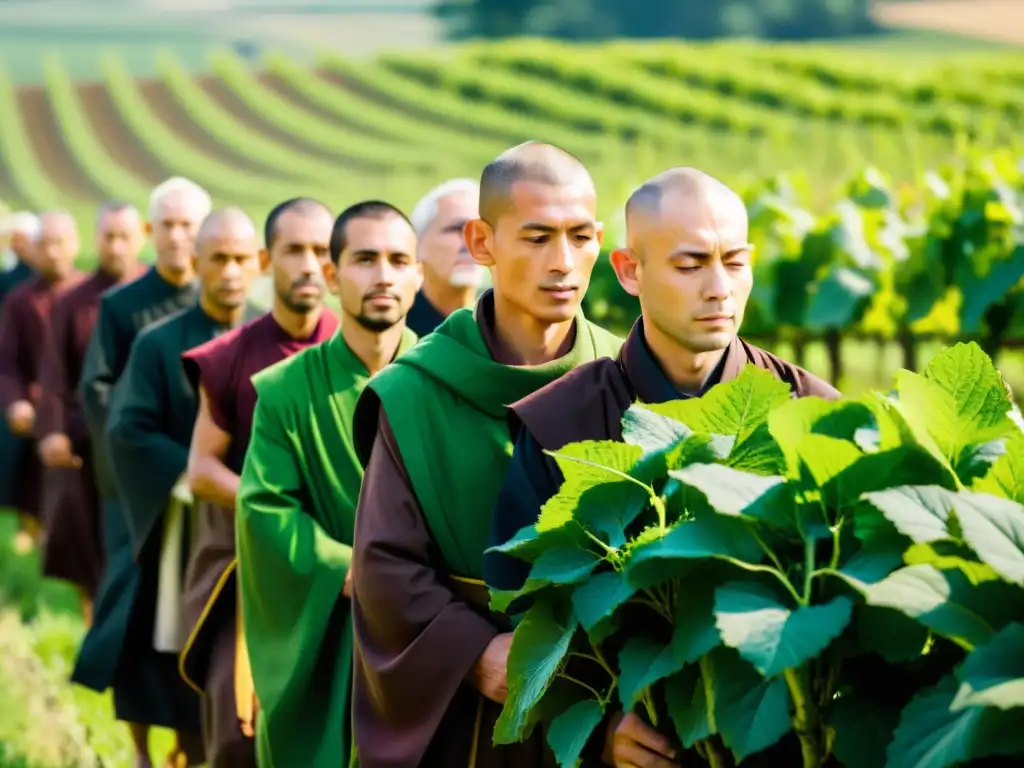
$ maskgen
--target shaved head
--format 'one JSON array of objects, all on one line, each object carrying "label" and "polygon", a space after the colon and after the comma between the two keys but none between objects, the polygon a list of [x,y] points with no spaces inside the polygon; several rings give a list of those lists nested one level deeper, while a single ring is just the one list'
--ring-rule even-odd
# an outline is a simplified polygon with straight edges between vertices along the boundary
[{"label": "shaved head", "polygon": [[526,142],[505,151],[486,166],[481,175],[479,209],[481,218],[493,227],[512,202],[512,186],[520,181],[562,187],[581,187],[596,195],[592,178],[580,160],[569,153],[553,145],[539,142]]},{"label": "shaved head", "polygon": [[240,240],[251,240],[255,245],[257,236],[256,228],[251,218],[243,211],[236,207],[228,207],[214,211],[205,218],[200,226],[196,236],[196,250],[201,251],[206,244],[213,239],[222,238],[229,234],[233,238]]},{"label": "shaved head", "polygon": [[62,210],[51,210],[43,213],[40,217],[40,226],[37,232],[37,242],[43,239],[49,235],[59,232],[77,231],[77,225],[75,219],[69,212]]},{"label": "shaved head", "polygon": [[35,248],[38,261],[37,269],[48,280],[62,279],[71,273],[80,248],[80,244],[76,221],[71,214],[63,210],[49,210],[40,215],[40,225],[35,242]]},{"label": "shaved head", "polygon": [[708,216],[715,221],[728,220],[730,231],[742,230],[745,241],[748,224],[746,208],[740,196],[719,180],[700,170],[692,167],[675,167],[667,170],[649,179],[633,192],[626,203],[627,238],[629,247],[635,250],[639,258],[643,256],[645,235],[654,227],[662,225],[667,217],[677,216],[682,211],[692,212],[696,217]]}]

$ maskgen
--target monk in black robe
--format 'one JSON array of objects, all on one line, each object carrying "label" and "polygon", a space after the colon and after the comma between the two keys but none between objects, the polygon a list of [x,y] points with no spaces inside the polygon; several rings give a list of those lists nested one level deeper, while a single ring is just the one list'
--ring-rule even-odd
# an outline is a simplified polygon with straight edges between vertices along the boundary
[{"label": "monk in black robe", "polygon": [[15,477],[14,505],[21,517],[23,535],[19,548],[24,548],[43,534],[39,520],[42,507],[43,467],[35,450],[37,436],[37,412],[41,399],[41,372],[50,334],[53,309],[58,300],[82,278],[74,266],[80,245],[76,223],[70,214],[58,211],[43,214],[35,247],[37,273],[23,282],[6,297],[0,315],[0,409],[13,436],[31,441],[32,449],[20,452]]},{"label": "monk in black robe", "polygon": [[[14,260],[0,275],[0,310],[3,305],[5,297],[16,287],[34,274],[33,261],[33,244],[39,228],[39,218],[28,212],[19,212],[7,217],[4,234],[9,237],[9,253]],[[0,508],[13,507],[22,454],[30,448],[28,440],[15,436],[10,430],[5,419],[0,418],[0,456],[4,456],[4,461],[0,461]]]},{"label": "monk in black robe", "polygon": [[[146,664],[130,653],[137,641],[126,636],[139,582],[139,573],[106,448],[106,424],[112,390],[122,374],[135,338],[145,327],[196,302],[199,290],[193,267],[193,247],[197,229],[211,208],[210,197],[200,186],[177,176],[157,187],[151,195],[147,231],[152,237],[156,258],[155,266],[133,282],[109,290],[101,297],[96,323],[85,353],[78,393],[90,439],[94,471],[101,500],[105,565],[95,604],[93,623],[83,642],[71,680],[99,692],[114,687],[115,717],[128,723],[136,751],[136,768],[149,768],[148,726],[143,718],[148,717],[145,706],[136,706],[131,697],[136,688],[144,689],[142,668]],[[181,750],[175,750],[174,759],[181,762]]]},{"label": "monk in black robe", "polygon": [[[510,425],[516,447],[493,514],[491,545],[505,544],[522,528],[537,522],[542,505],[557,493],[563,478],[555,460],[544,453],[580,440],[622,440],[621,416],[634,401],[657,403],[688,397],[700,397],[716,384],[736,378],[748,363],[764,369],[789,384],[795,396],[838,397],[838,392],[819,378],[739,338],[738,333],[752,286],[747,214],[741,198],[719,182],[694,169],[680,168],[665,172],[640,187],[626,204],[628,247],[612,252],[611,260],[623,289],[639,298],[642,311],[616,359],[603,359],[583,366],[510,406]],[[641,765],[663,768],[680,765],[668,741],[642,723],[636,715],[617,713],[593,736],[586,764]],[[531,565],[505,554],[487,553],[484,564],[485,580],[491,588],[517,590],[525,583]],[[793,764],[781,758],[777,765]]]},{"label": "monk in black robe", "polygon": [[459,178],[444,182],[427,193],[415,206],[410,218],[418,239],[418,259],[423,265],[423,284],[406,319],[407,327],[420,337],[430,333],[457,309],[473,306],[486,273],[486,269],[473,260],[468,250],[463,232],[467,222],[478,217],[479,185],[476,180]]},{"label": "monk in black robe", "polygon": [[338,318],[324,306],[324,264],[329,262],[333,215],[323,203],[302,197],[282,203],[270,212],[265,229],[266,248],[261,252],[262,267],[271,273],[274,289],[271,312],[229,334],[183,354],[183,367],[201,395],[188,462],[188,481],[195,498],[200,502],[196,544],[188,565],[185,618],[190,638],[181,655],[181,670],[185,680],[203,694],[204,736],[210,768],[256,768],[256,748],[254,740],[255,699],[241,625],[237,621],[237,586],[235,576],[235,506],[240,474],[251,434],[257,396],[251,376],[291,355],[330,339],[339,328]]},{"label": "monk in black robe", "polygon": [[92,274],[69,291],[58,301],[53,313],[52,333],[41,371],[41,400],[37,412],[37,432],[40,436],[39,454],[50,478],[44,490],[43,518],[46,535],[42,564],[43,576],[64,580],[76,586],[80,595],[86,626],[91,624],[92,602],[102,574],[103,557],[98,494],[93,473],[88,435],[76,391],[86,347],[94,325],[101,295],[111,287],[137,279],[145,269],[138,259],[145,237],[139,211],[132,206],[122,203],[108,203],[101,207],[98,217],[97,237],[98,267]]}]

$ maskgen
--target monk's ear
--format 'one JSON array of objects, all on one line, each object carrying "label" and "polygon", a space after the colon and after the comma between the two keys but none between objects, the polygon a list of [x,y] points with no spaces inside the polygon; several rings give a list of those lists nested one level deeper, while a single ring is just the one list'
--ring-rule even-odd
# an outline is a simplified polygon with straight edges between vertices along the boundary
[{"label": "monk's ear", "polygon": [[322,272],[327,288],[331,294],[336,295],[339,293],[338,269],[336,264],[331,260],[323,261]]},{"label": "monk's ear", "polygon": [[270,254],[268,249],[262,248],[259,253],[259,263],[261,272],[266,272],[270,265]]},{"label": "monk's ear", "polygon": [[143,229],[146,236],[152,236],[153,232],[153,226],[151,222],[147,220],[144,224]]},{"label": "monk's ear", "polygon": [[198,254],[194,250],[191,259],[191,264],[193,272],[198,272],[199,260]]},{"label": "monk's ear", "polygon": [[603,239],[605,231],[604,222],[597,221],[595,228],[595,236],[599,246],[603,244]]},{"label": "monk's ear", "polygon": [[634,251],[629,248],[617,248],[610,253],[610,261],[618,280],[626,292],[633,296],[640,296],[640,288],[637,274],[639,262]]},{"label": "monk's ear", "polygon": [[481,265],[487,267],[494,266],[495,262],[493,253],[494,243],[494,232],[490,225],[482,219],[473,219],[466,223],[464,229],[464,236],[467,247],[474,260]]}]

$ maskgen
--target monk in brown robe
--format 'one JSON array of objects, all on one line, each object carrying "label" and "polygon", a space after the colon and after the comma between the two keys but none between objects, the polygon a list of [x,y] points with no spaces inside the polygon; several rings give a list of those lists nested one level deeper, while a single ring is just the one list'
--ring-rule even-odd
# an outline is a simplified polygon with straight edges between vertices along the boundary
[{"label": "monk in brown robe", "polygon": [[192,631],[180,658],[182,677],[203,695],[203,727],[208,763],[213,768],[256,765],[254,733],[255,699],[238,616],[237,586],[233,575],[236,563],[234,511],[241,470],[251,432],[257,396],[250,377],[265,368],[308,347],[329,340],[338,329],[338,318],[324,307],[324,264],[329,262],[333,216],[325,204],[300,197],[277,206],[267,218],[261,261],[264,270],[271,269],[274,290],[271,312],[181,356],[188,375],[198,386],[200,401],[189,454],[187,477],[192,493],[200,504],[196,544],[190,556],[186,578],[185,623]]},{"label": "monk in brown robe", "polygon": [[[17,437],[37,439],[37,409],[40,403],[43,360],[50,335],[53,309],[58,299],[81,279],[81,274],[73,267],[80,245],[76,222],[71,215],[61,210],[42,214],[35,250],[37,273],[10,292],[4,302],[0,316],[0,405],[10,430]],[[42,504],[43,468],[35,449],[21,453],[16,482],[15,506],[22,518],[22,530],[33,539],[39,539],[42,529],[38,522]]]},{"label": "monk in brown robe", "polygon": [[573,156],[551,145],[531,142],[506,151],[482,171],[478,219],[468,222],[464,234],[472,258],[492,270],[494,289],[483,294],[474,309],[455,310],[440,327],[369,380],[356,408],[354,434],[357,451],[366,468],[357,511],[353,551],[353,621],[357,645],[354,666],[354,730],[360,768],[543,766],[553,759],[542,740],[495,748],[491,734],[506,694],[505,672],[511,634],[487,609],[487,595],[481,578],[490,514],[511,450],[505,423],[506,406],[580,364],[617,351],[621,341],[588,322],[579,308],[600,250],[602,229],[596,218],[596,194],[589,173]]},{"label": "monk in brown robe", "polygon": [[[543,504],[557,492],[563,478],[556,462],[542,451],[556,451],[572,441],[622,439],[621,417],[634,400],[655,403],[702,395],[716,384],[736,378],[748,363],[764,369],[789,384],[795,396],[837,397],[839,392],[821,379],[741,339],[738,334],[752,286],[747,212],[741,199],[726,186],[694,168],[672,168],[636,189],[627,204],[627,247],[613,251],[611,261],[623,289],[639,299],[642,311],[616,359],[604,359],[585,365],[510,406],[514,453],[492,519],[491,545],[507,543],[521,528],[536,523]],[[584,754],[584,764],[665,768],[681,765],[669,741],[645,725],[635,714],[612,714],[596,732]],[[492,552],[485,555],[485,579],[491,588],[517,590],[525,583],[530,565],[511,556]],[[792,761],[781,759],[763,765],[792,765]]]},{"label": "monk in brown robe", "polygon": [[42,564],[43,576],[64,580],[76,586],[79,592],[86,624],[91,624],[92,600],[98,587],[104,561],[98,493],[93,472],[89,439],[76,389],[80,378],[85,352],[95,321],[102,293],[112,286],[133,280],[141,275],[145,267],[137,258],[146,240],[141,215],[135,207],[120,201],[101,205],[97,221],[96,244],[99,264],[92,274],[66,293],[57,303],[53,313],[52,334],[41,374],[41,401],[37,413],[37,432],[40,436],[39,455],[51,478],[44,493],[44,519],[46,535]]},{"label": "monk in brown robe", "polygon": [[430,190],[415,206],[410,217],[418,242],[418,258],[424,269],[423,284],[407,317],[407,326],[421,338],[433,331],[450,314],[460,308],[474,305],[487,270],[475,261],[469,253],[463,233],[466,223],[478,217],[479,183],[473,179],[458,178],[447,181]]}]

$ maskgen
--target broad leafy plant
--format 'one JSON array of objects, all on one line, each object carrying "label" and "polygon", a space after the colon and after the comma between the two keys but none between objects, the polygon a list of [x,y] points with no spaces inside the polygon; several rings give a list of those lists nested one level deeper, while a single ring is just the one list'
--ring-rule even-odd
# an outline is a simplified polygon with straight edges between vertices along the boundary
[{"label": "broad leafy plant", "polygon": [[921,374],[901,370],[892,391],[836,401],[792,398],[788,385],[753,367],[699,399],[630,407],[623,419],[624,441],[580,441],[552,454],[566,478],[537,521],[499,549],[533,564],[522,590],[492,593],[492,607],[519,614],[509,660],[509,694],[494,735],[498,744],[523,740],[540,721],[560,766],[574,766],[593,732],[615,711],[635,711],[687,753],[684,764],[880,768],[943,768],[990,756],[1024,755],[1024,432],[999,373],[976,344],[960,344],[939,354]]}]

